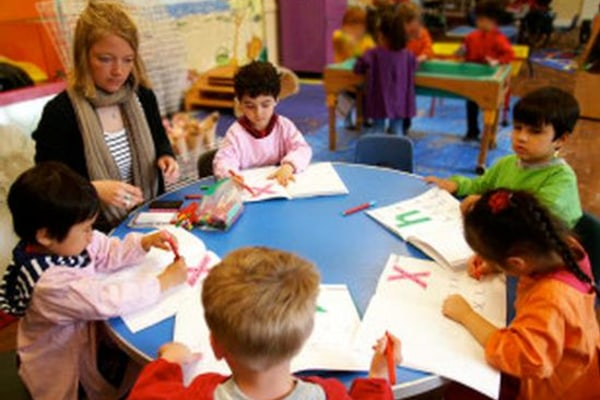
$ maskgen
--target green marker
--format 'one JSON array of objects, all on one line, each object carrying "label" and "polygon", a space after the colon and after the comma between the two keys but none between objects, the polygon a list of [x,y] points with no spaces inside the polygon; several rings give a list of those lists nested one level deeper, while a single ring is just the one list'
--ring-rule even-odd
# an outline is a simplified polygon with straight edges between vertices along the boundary
[{"label": "green marker", "polygon": [[326,309],[325,309],[322,307],[318,305],[317,304],[316,310],[317,312],[321,312],[323,313],[327,312]]}]

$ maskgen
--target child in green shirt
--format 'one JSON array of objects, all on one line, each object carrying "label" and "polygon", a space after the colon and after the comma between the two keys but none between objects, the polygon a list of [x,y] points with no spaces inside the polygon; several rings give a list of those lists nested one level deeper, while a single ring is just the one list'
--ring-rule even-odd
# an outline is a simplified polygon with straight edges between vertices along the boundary
[{"label": "child in green shirt", "polygon": [[458,196],[468,196],[463,202],[463,210],[469,208],[481,195],[490,190],[502,188],[527,191],[533,194],[558,217],[563,219],[572,229],[582,215],[578,191],[576,175],[570,166],[557,154],[572,132],[579,115],[579,107],[575,98],[568,93],[556,88],[547,87],[532,92],[519,100],[513,110],[513,122],[512,145],[515,154],[506,156],[497,161],[483,176],[472,178],[461,176],[453,176],[448,180],[435,177],[426,177],[427,181],[436,184],[445,190]]}]

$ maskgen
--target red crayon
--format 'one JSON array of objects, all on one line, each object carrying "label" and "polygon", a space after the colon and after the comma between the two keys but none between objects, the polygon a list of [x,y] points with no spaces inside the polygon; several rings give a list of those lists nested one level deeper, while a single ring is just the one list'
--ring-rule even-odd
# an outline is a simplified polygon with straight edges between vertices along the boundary
[{"label": "red crayon", "polygon": [[394,359],[395,359],[394,350],[394,343],[390,334],[386,330],[386,335],[387,341],[385,349],[385,354],[387,362],[388,374],[390,385],[396,385],[396,367]]},{"label": "red crayon", "polygon": [[175,241],[171,235],[169,234],[167,238],[166,237],[167,242],[171,248],[175,256],[175,260],[178,260],[180,257],[180,255],[178,251],[177,245]]},{"label": "red crayon", "polygon": [[343,216],[347,216],[367,209],[372,207],[376,205],[376,201],[370,201],[370,202],[359,205],[349,209],[343,212],[342,213]]},{"label": "red crayon", "polygon": [[203,195],[201,194],[188,194],[190,195],[186,195],[185,198],[187,200],[202,199],[203,197]]},{"label": "red crayon", "polygon": [[238,175],[232,170],[228,170],[229,174],[234,178],[238,178],[238,182],[235,183],[237,183],[244,189],[248,191],[252,196],[255,196],[255,194],[252,188],[251,188],[243,182],[243,177],[239,175]]}]

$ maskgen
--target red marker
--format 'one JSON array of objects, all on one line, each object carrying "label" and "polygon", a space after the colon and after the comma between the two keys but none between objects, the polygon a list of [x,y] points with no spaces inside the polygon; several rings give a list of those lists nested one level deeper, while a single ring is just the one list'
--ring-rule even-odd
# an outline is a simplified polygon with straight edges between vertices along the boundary
[{"label": "red marker", "polygon": [[232,170],[228,170],[229,174],[234,178],[238,178],[238,180],[236,183],[240,185],[243,189],[247,190],[252,196],[256,196],[253,190],[249,186],[244,183],[243,182],[243,177],[237,174]]},{"label": "red marker", "polygon": [[349,209],[343,212],[342,213],[343,216],[347,216],[356,213],[370,208],[376,205],[376,201],[370,201],[370,202],[359,205],[355,207]]},{"label": "red marker", "polygon": [[394,350],[394,343],[392,338],[390,334],[386,330],[386,334],[387,341],[385,349],[385,354],[387,362],[388,376],[390,385],[396,385],[396,370]]},{"label": "red marker", "polygon": [[185,198],[187,200],[202,199],[203,197],[203,195],[201,194],[188,194],[190,195],[186,195]]},{"label": "red marker", "polygon": [[483,273],[481,266],[481,262],[479,259],[475,259],[477,260],[474,260],[474,267],[473,272],[475,279],[480,280],[482,279]]},{"label": "red marker", "polygon": [[177,260],[180,258],[180,254],[179,254],[176,242],[170,234],[169,233],[167,239],[166,237],[167,242],[171,248],[175,256],[175,260]]}]

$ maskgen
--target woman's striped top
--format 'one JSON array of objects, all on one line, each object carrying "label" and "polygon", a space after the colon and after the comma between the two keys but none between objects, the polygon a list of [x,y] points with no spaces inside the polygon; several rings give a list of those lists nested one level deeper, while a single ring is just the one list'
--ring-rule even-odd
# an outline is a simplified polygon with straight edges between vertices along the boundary
[{"label": "woman's striped top", "polygon": [[104,138],[110,153],[112,156],[120,172],[122,180],[128,183],[132,183],[133,179],[132,170],[132,161],[130,145],[126,130],[124,129],[113,133],[104,132]]}]

